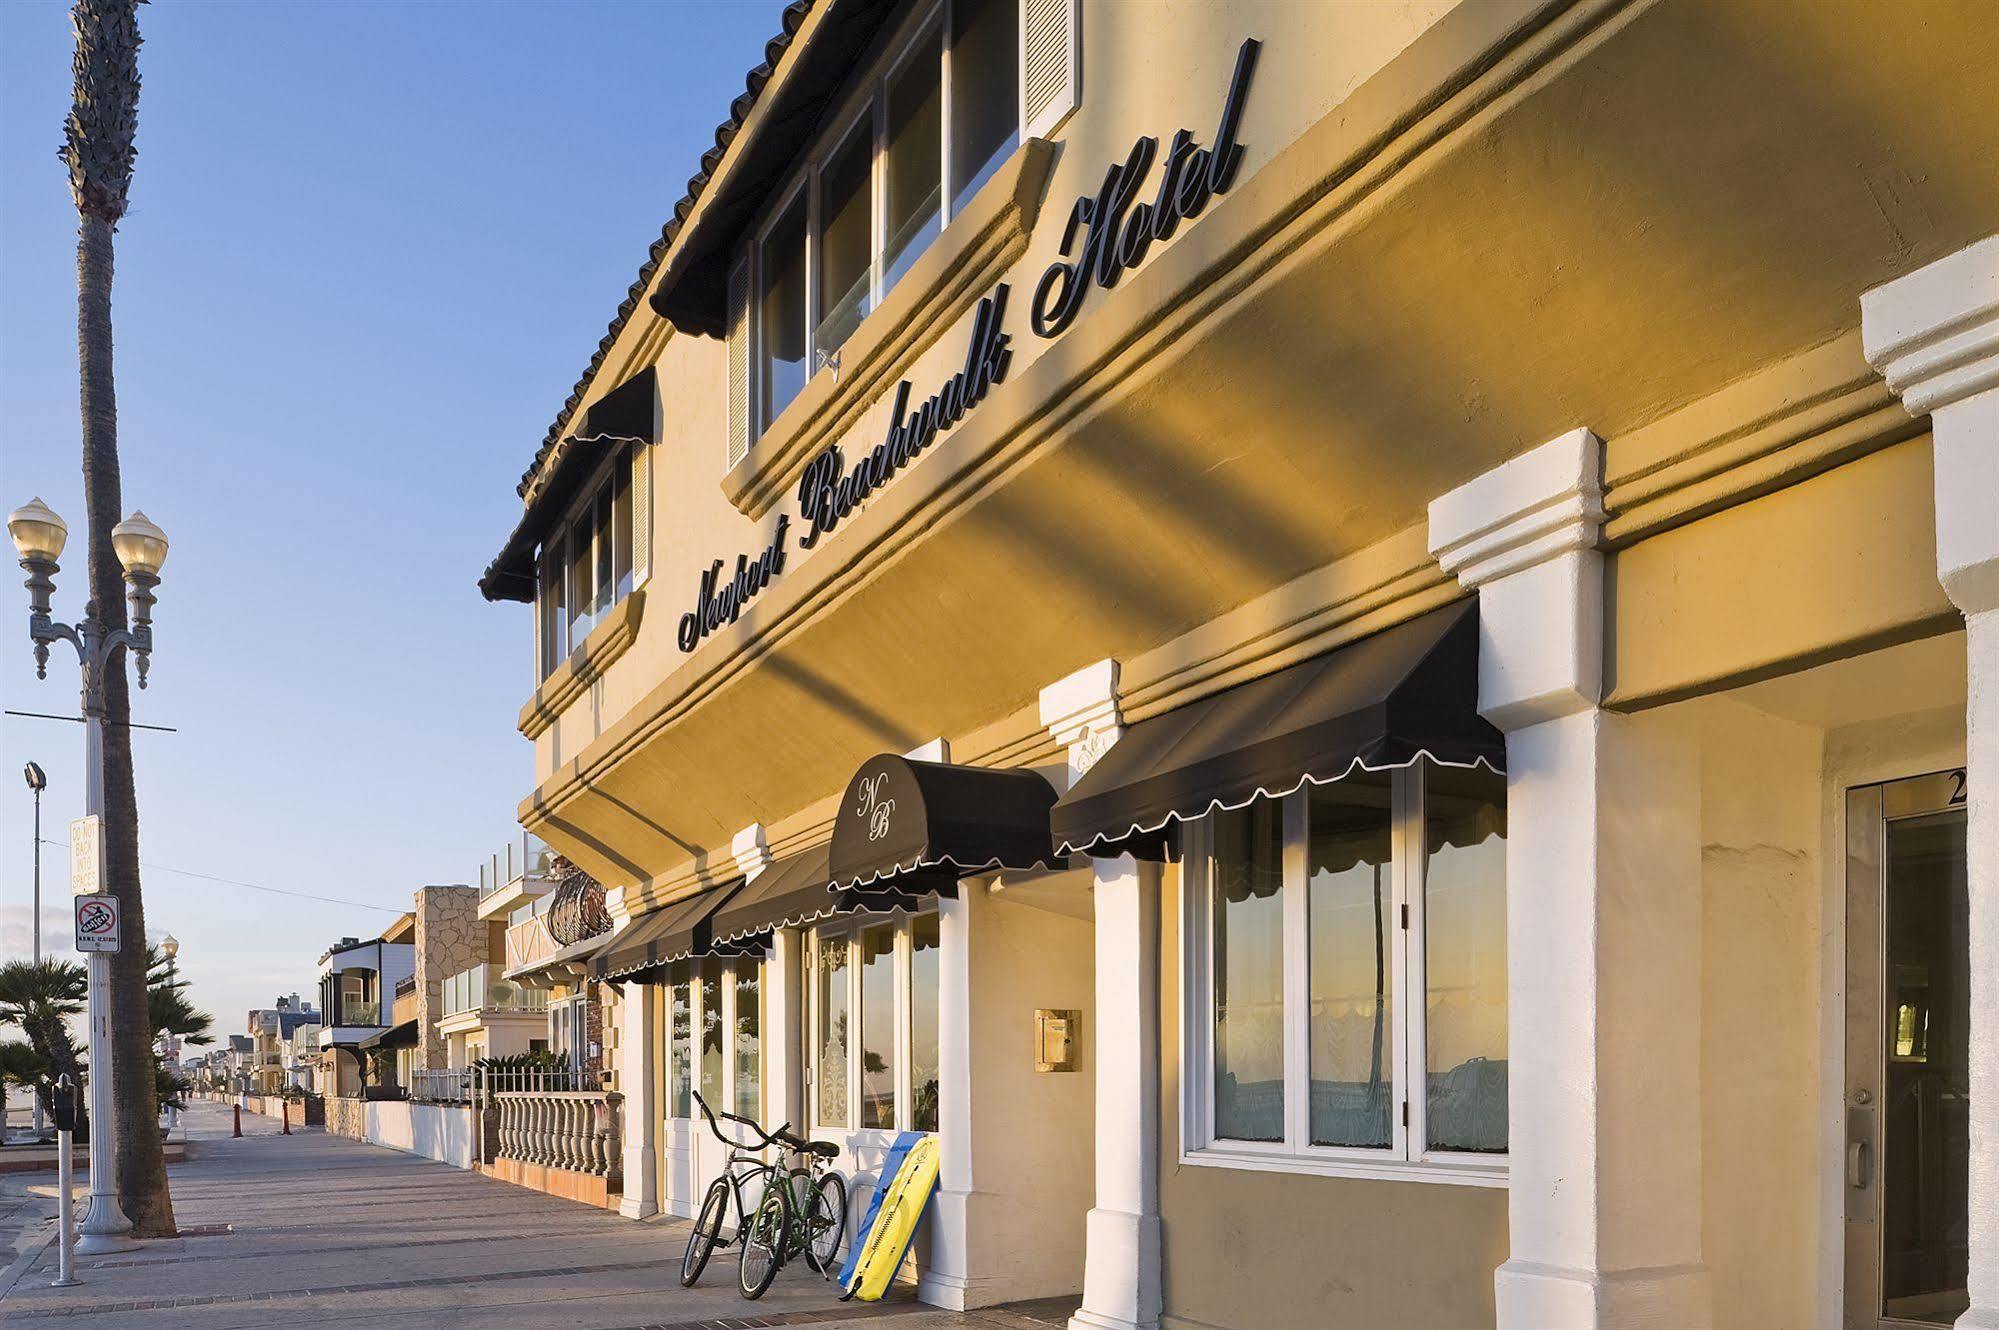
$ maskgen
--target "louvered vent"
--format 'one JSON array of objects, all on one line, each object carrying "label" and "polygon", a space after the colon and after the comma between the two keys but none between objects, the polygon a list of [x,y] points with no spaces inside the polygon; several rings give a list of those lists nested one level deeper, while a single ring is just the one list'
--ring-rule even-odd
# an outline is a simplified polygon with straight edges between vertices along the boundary
[{"label": "louvered vent", "polygon": [[750,353],[749,322],[750,266],[747,256],[731,271],[728,286],[729,418],[728,463],[732,468],[746,456],[750,442]]},{"label": "louvered vent", "polygon": [[1080,76],[1080,25],[1079,0],[1024,0],[1022,19],[1022,90],[1023,132],[1025,137],[1044,137],[1058,125],[1077,105]]}]

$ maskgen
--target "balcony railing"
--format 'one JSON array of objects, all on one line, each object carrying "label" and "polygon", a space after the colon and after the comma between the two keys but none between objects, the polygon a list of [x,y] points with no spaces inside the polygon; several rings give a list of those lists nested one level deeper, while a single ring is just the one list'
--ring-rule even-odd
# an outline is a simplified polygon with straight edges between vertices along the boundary
[{"label": "balcony railing", "polygon": [[357,1000],[344,1000],[340,1008],[341,1018],[339,1023],[343,1026],[376,1026],[381,1024],[379,1003]]},{"label": "balcony railing", "polygon": [[512,841],[480,867],[480,895],[482,900],[505,887],[524,878],[537,878],[546,876],[552,851],[539,837],[524,832],[518,839]]},{"label": "balcony railing", "polygon": [[501,1012],[543,1012],[547,1006],[547,992],[528,988],[503,978],[501,967],[488,963],[472,967],[444,980],[441,1004],[446,1015],[473,1010]]},{"label": "balcony railing", "polygon": [[551,957],[560,947],[548,929],[545,917],[537,915],[507,928],[505,935],[505,967],[509,970],[538,963]]},{"label": "balcony railing", "polygon": [[399,1026],[418,1019],[419,995],[413,983],[407,991],[399,991],[392,1005],[391,1014],[391,1024]]}]

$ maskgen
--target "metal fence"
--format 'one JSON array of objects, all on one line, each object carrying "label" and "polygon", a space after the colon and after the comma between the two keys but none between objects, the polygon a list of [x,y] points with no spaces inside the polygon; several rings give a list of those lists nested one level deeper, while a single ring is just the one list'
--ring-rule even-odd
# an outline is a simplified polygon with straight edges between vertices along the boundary
[{"label": "metal fence", "polygon": [[503,1068],[489,1067],[478,1069],[478,1085],[483,1097],[506,1093],[559,1093],[602,1090],[601,1078],[588,1076],[571,1067],[543,1068]]},{"label": "metal fence", "polygon": [[475,1087],[475,1069],[467,1067],[440,1070],[416,1069],[410,1073],[409,1095],[416,1102],[442,1103],[473,1103]]}]

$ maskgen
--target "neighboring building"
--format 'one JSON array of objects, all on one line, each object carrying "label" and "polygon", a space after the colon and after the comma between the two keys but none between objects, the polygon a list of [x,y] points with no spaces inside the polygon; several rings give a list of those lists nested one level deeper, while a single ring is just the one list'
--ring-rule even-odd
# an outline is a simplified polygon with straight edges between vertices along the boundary
[{"label": "neighboring building", "polygon": [[510,926],[529,924],[537,919],[537,908],[554,888],[550,851],[534,837],[522,837],[482,866],[477,915],[485,930],[485,947],[477,963],[444,979],[435,1029],[445,1042],[445,1066],[463,1070],[482,1058],[512,1056],[547,1047],[549,1021],[546,991],[505,977],[508,961],[507,939]]},{"label": "neighboring building", "polygon": [[278,998],[274,1008],[249,1011],[247,1018],[247,1027],[251,1041],[249,1088],[254,1094],[277,1094],[288,1084],[286,1050],[300,1029],[318,1030],[318,1014],[310,1004],[302,1003],[298,994]]},{"label": "neighboring building", "polygon": [[522,513],[480,586],[533,607],[532,686],[516,721],[536,753],[520,819],[575,870],[507,939],[507,977],[551,985],[551,1020],[623,1093],[622,1212],[688,1214],[723,1160],[691,1097],[829,1138],[861,1179],[900,1129],[937,1133],[943,1174],[913,1265],[923,1300],[955,1307],[1080,1292],[1076,1330],[1276,1330],[1333,1325],[1532,1328],[1999,1325],[1999,473],[1999,28],[1988,4],[1841,0],[1446,0],[1390,5],[804,0],[793,5],[521,480]]},{"label": "neighboring building", "polygon": [[256,1080],[255,1076],[254,1041],[250,1035],[228,1035],[228,1046],[226,1050],[217,1050],[224,1055],[223,1068],[229,1090],[235,1093],[251,1093],[255,1088]]},{"label": "neighboring building", "polygon": [[414,975],[414,919],[405,913],[374,939],[343,938],[320,956],[321,1062],[319,1073],[321,1093],[347,1097],[358,1096],[366,1079],[362,1045],[389,1030],[395,986]]},{"label": "neighboring building", "polygon": [[318,1093],[317,1074],[322,1057],[319,1042],[320,1025],[315,1016],[293,1027],[293,1032],[285,1037],[281,1046],[281,1062],[284,1086],[297,1088],[309,1093]]}]

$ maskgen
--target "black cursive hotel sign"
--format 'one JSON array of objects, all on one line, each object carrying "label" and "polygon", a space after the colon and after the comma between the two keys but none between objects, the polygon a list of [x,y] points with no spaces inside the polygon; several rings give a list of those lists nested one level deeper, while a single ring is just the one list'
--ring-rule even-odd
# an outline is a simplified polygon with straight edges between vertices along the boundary
[{"label": "black cursive hotel sign", "polygon": [[1034,333],[1045,338],[1059,334],[1074,320],[1091,285],[1112,289],[1126,270],[1139,264],[1153,243],[1170,237],[1181,222],[1198,216],[1214,196],[1226,193],[1232,185],[1244,151],[1236,139],[1247,91],[1261,47],[1256,39],[1243,42],[1212,146],[1200,147],[1186,128],[1176,132],[1166,152],[1157,190],[1148,203],[1137,199],[1158,151],[1157,139],[1149,136],[1138,138],[1126,160],[1109,168],[1098,194],[1077,199],[1066,224],[1059,252],[1065,257],[1045,270],[1035,290],[1029,316]]}]

